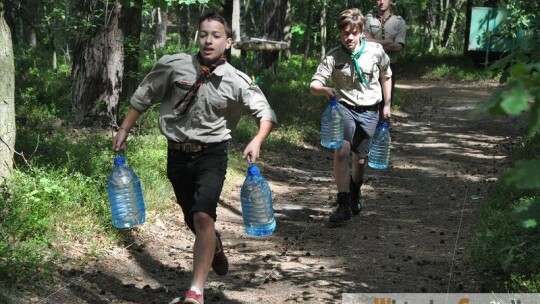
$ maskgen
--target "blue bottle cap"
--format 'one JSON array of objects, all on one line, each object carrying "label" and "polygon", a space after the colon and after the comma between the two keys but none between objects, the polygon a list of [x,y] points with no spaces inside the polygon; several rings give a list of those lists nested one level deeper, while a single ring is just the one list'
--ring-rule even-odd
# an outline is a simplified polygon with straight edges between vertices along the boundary
[{"label": "blue bottle cap", "polygon": [[336,105],[337,103],[337,101],[335,97],[332,97],[330,100],[330,105]]},{"label": "blue bottle cap", "polygon": [[383,128],[388,128],[388,122],[385,120],[383,120],[382,125]]},{"label": "blue bottle cap", "polygon": [[248,169],[248,175],[252,176],[261,174],[259,169],[256,165],[250,164],[249,168]]},{"label": "blue bottle cap", "polygon": [[125,156],[116,156],[114,159],[114,165],[124,165],[126,162]]}]

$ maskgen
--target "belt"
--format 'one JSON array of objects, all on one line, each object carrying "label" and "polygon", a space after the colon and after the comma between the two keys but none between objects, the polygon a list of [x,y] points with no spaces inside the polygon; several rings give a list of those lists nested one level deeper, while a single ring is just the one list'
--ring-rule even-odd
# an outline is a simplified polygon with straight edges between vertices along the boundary
[{"label": "belt", "polygon": [[365,106],[353,106],[343,102],[340,102],[341,104],[347,108],[356,112],[374,111],[379,109],[379,103],[373,105]]},{"label": "belt", "polygon": [[199,152],[210,146],[211,144],[202,143],[198,142],[189,142],[181,143],[169,141],[168,144],[168,149],[170,150],[174,150],[179,151],[185,153],[194,153]]}]

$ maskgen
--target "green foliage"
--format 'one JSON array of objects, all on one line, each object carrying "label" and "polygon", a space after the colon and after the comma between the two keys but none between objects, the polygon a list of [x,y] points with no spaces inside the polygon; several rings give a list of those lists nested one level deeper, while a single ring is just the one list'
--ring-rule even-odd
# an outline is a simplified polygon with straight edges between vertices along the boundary
[{"label": "green foliage", "polygon": [[472,242],[471,259],[476,267],[489,274],[496,273],[502,274],[509,282],[508,286],[512,288],[511,292],[523,291],[527,287],[533,288],[528,293],[538,287],[538,273],[540,273],[540,257],[536,254],[540,248],[540,236],[537,223],[540,215],[539,205],[540,194],[537,188],[538,180],[534,180],[538,170],[534,170],[533,165],[527,163],[531,158],[536,165],[536,160],[540,155],[540,133],[525,140],[523,146],[515,151],[511,156],[516,166],[502,176],[501,180],[496,184],[477,219],[475,227],[476,232]]},{"label": "green foliage", "polygon": [[540,293],[540,274],[536,273],[535,275],[534,273],[529,275],[522,275],[512,274],[509,281],[507,285],[507,289],[515,293]]}]

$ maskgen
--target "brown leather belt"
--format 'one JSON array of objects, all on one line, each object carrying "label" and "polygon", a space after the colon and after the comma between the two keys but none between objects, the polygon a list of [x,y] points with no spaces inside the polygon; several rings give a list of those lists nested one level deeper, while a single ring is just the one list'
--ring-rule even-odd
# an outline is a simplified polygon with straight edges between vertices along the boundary
[{"label": "brown leather belt", "polygon": [[170,150],[174,150],[179,151],[185,153],[194,153],[199,152],[203,150],[210,145],[208,144],[197,142],[192,142],[180,143],[168,141],[168,149]]},{"label": "brown leather belt", "polygon": [[340,102],[342,105],[351,110],[353,110],[356,112],[374,111],[379,109],[379,107],[380,103],[368,106],[354,106],[347,104],[343,102]]}]

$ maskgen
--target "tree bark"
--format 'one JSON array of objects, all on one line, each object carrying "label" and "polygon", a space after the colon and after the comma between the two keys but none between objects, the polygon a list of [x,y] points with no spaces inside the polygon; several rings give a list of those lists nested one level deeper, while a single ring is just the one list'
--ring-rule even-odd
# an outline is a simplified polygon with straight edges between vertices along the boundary
[{"label": "tree bark", "polygon": [[14,148],[16,135],[14,96],[15,85],[14,70],[14,59],[11,36],[10,30],[4,18],[4,5],[5,1],[0,1],[0,69],[3,73],[0,73],[0,182],[10,175],[13,169],[13,162]]},{"label": "tree bark", "polygon": [[[241,40],[241,30],[240,23],[241,7],[240,0],[233,0],[232,7],[232,16],[231,21],[232,19],[231,25],[232,33],[233,37],[232,37],[235,42],[237,42]],[[238,57],[240,56],[240,50],[233,48],[231,50],[231,56]]]},{"label": "tree bark", "polygon": [[168,19],[167,10],[164,10],[158,7],[153,11],[155,23],[154,21],[155,30],[154,33],[153,47],[156,49],[161,49],[165,47],[166,43],[167,31]]},{"label": "tree bark", "polygon": [[[120,27],[120,19],[122,11],[122,6],[119,0],[106,4],[100,0],[78,0],[78,7],[81,17],[91,25],[78,38],[74,51],[72,77],[74,81],[73,88],[73,101],[72,106],[76,124],[81,124],[86,116],[106,116],[110,118],[109,123],[115,124],[119,98],[122,86],[124,55],[124,35]],[[99,11],[104,12],[99,19],[94,13]]]},{"label": "tree bark", "polygon": [[[263,31],[263,38],[278,41],[283,38],[283,25],[285,21],[285,14],[287,7],[286,0],[267,0],[264,2]],[[271,52],[263,52],[262,55],[263,68],[270,69],[273,73],[277,73],[277,67],[279,56],[279,51],[275,51]]]},{"label": "tree bark", "polygon": [[323,0],[321,4],[322,7],[321,12],[320,22],[321,30],[321,60],[325,58],[326,54],[326,50],[327,32],[327,10],[328,2],[327,0]]},{"label": "tree bark", "polygon": [[[306,32],[304,38],[304,56],[302,60],[302,67],[306,67],[305,66],[307,62],[307,59],[309,55],[311,43],[312,27],[312,10],[310,9],[307,14],[306,25]],[[313,7],[313,0],[309,0],[309,4],[308,7]]]},{"label": "tree bark", "polygon": [[[283,41],[287,43],[291,47],[292,43],[292,36],[291,29],[292,25],[291,6],[291,2],[290,0],[286,0],[286,7],[284,24],[283,31]],[[282,57],[284,61],[288,60],[291,56],[291,54],[290,47],[285,50],[283,51],[282,52]]]}]

